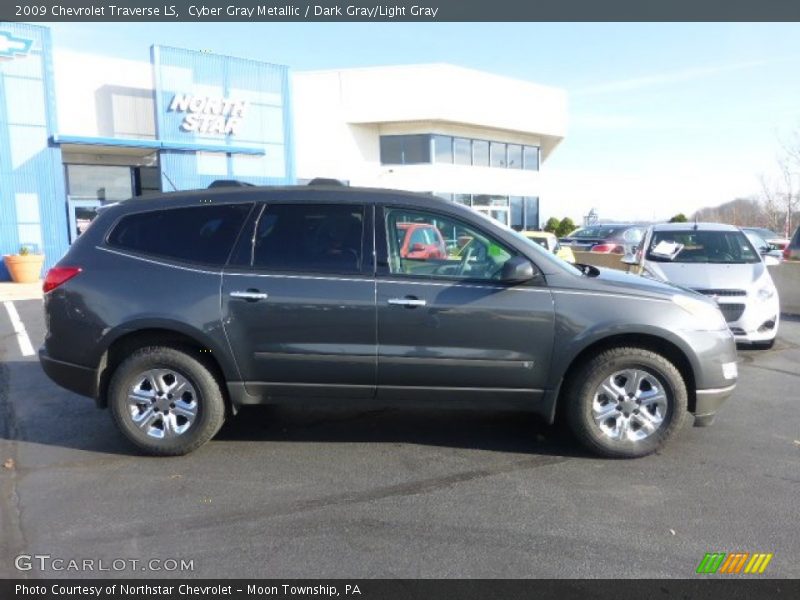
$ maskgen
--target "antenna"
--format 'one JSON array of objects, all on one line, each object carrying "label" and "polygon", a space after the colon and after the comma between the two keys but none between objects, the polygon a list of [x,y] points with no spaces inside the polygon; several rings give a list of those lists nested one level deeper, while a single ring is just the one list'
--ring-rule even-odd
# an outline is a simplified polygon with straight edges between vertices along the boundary
[{"label": "antenna", "polygon": [[161,172],[162,175],[172,187],[174,191],[178,191],[177,188],[173,182],[163,170]]}]

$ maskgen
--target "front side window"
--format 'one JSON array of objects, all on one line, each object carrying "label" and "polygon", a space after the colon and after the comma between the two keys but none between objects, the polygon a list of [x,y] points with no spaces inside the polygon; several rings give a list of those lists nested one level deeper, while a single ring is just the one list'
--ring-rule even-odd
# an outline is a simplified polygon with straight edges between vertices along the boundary
[{"label": "front side window", "polygon": [[[462,280],[498,280],[504,265],[514,254],[510,249],[487,234],[462,221],[446,216],[421,211],[391,208],[386,210],[386,226],[388,247],[389,269],[391,275]],[[412,231],[410,243],[403,244],[404,236],[397,236],[398,231]],[[417,238],[417,231],[422,235]]]},{"label": "front side window", "polygon": [[165,209],[127,215],[115,226],[108,238],[109,245],[135,252],[188,262],[218,266],[224,265],[252,204],[212,205]]},{"label": "front side window", "polygon": [[257,269],[317,273],[355,273],[361,271],[363,256],[364,207],[360,205],[320,204],[298,204],[268,205],[258,220],[253,243],[253,267]]}]

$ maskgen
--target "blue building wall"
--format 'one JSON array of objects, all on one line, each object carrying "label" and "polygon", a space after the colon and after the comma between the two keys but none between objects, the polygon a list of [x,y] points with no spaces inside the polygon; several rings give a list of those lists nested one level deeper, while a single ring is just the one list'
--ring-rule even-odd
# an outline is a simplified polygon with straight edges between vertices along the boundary
[{"label": "blue building wall", "polygon": [[[0,23],[0,35],[11,41],[16,49],[0,59],[0,254],[14,254],[24,245],[45,254],[45,269],[57,262],[68,248],[68,239],[63,169],[60,148],[48,144],[49,137],[57,130],[52,68],[50,32],[47,28],[19,23]],[[5,266],[0,263],[0,280],[8,280],[9,276]]]},{"label": "blue building wall", "polygon": [[[157,135],[160,141],[177,143],[219,147],[220,152],[191,152],[171,150],[160,151],[163,190],[203,188],[216,179],[237,179],[260,185],[281,185],[295,183],[294,147],[292,134],[288,67],[232,57],[155,45],[151,50],[154,78]],[[185,131],[181,126],[188,113],[170,109],[174,96],[185,95],[228,99],[246,102],[244,112],[235,134],[206,133]],[[225,152],[226,148],[250,148],[260,153],[252,154]]]}]

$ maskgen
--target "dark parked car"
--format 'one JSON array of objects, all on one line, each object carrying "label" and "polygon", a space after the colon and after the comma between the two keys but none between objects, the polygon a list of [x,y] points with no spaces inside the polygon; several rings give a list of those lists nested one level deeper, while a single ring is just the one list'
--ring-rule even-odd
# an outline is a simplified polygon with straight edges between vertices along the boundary
[{"label": "dark parked car", "polygon": [[783,249],[783,258],[786,260],[800,260],[800,226],[795,231],[788,245]]},{"label": "dark parked car", "polygon": [[577,229],[567,236],[560,239],[561,244],[571,247],[575,251],[587,251],[603,253],[628,254],[639,245],[644,233],[646,226],[627,224],[599,224]]},{"label": "dark parked car", "polygon": [[[252,404],[301,402],[308,398],[382,405],[492,406],[533,411],[549,422],[562,412],[581,442],[602,456],[635,457],[655,451],[681,426],[687,411],[695,414],[695,424],[706,425],[734,388],[737,376],[735,342],[714,302],[668,285],[614,271],[574,268],[509,229],[458,204],[412,193],[326,186],[280,188],[216,188],[126,201],[104,209],[44,281],[47,331],[39,361],[54,381],[107,407],[123,435],[147,453],[173,456],[195,450],[215,435],[225,418]],[[398,223],[430,223],[451,239],[470,241],[457,256],[417,258],[403,255],[397,233]]]}]

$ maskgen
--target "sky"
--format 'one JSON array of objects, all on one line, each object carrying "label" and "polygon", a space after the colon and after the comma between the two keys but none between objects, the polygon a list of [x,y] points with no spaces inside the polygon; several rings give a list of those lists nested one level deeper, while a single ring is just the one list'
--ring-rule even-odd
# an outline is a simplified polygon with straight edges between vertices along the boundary
[{"label": "sky", "polygon": [[565,138],[542,166],[542,218],[569,216],[577,221],[593,207],[602,219],[657,220],[737,198],[759,195],[761,175],[774,178],[781,141],[800,128],[800,23],[749,24],[463,23],[236,23],[101,23],[51,23],[55,47],[148,61],[151,43],[206,50],[287,65],[296,70],[444,62],[562,88],[569,94],[569,127]]}]

